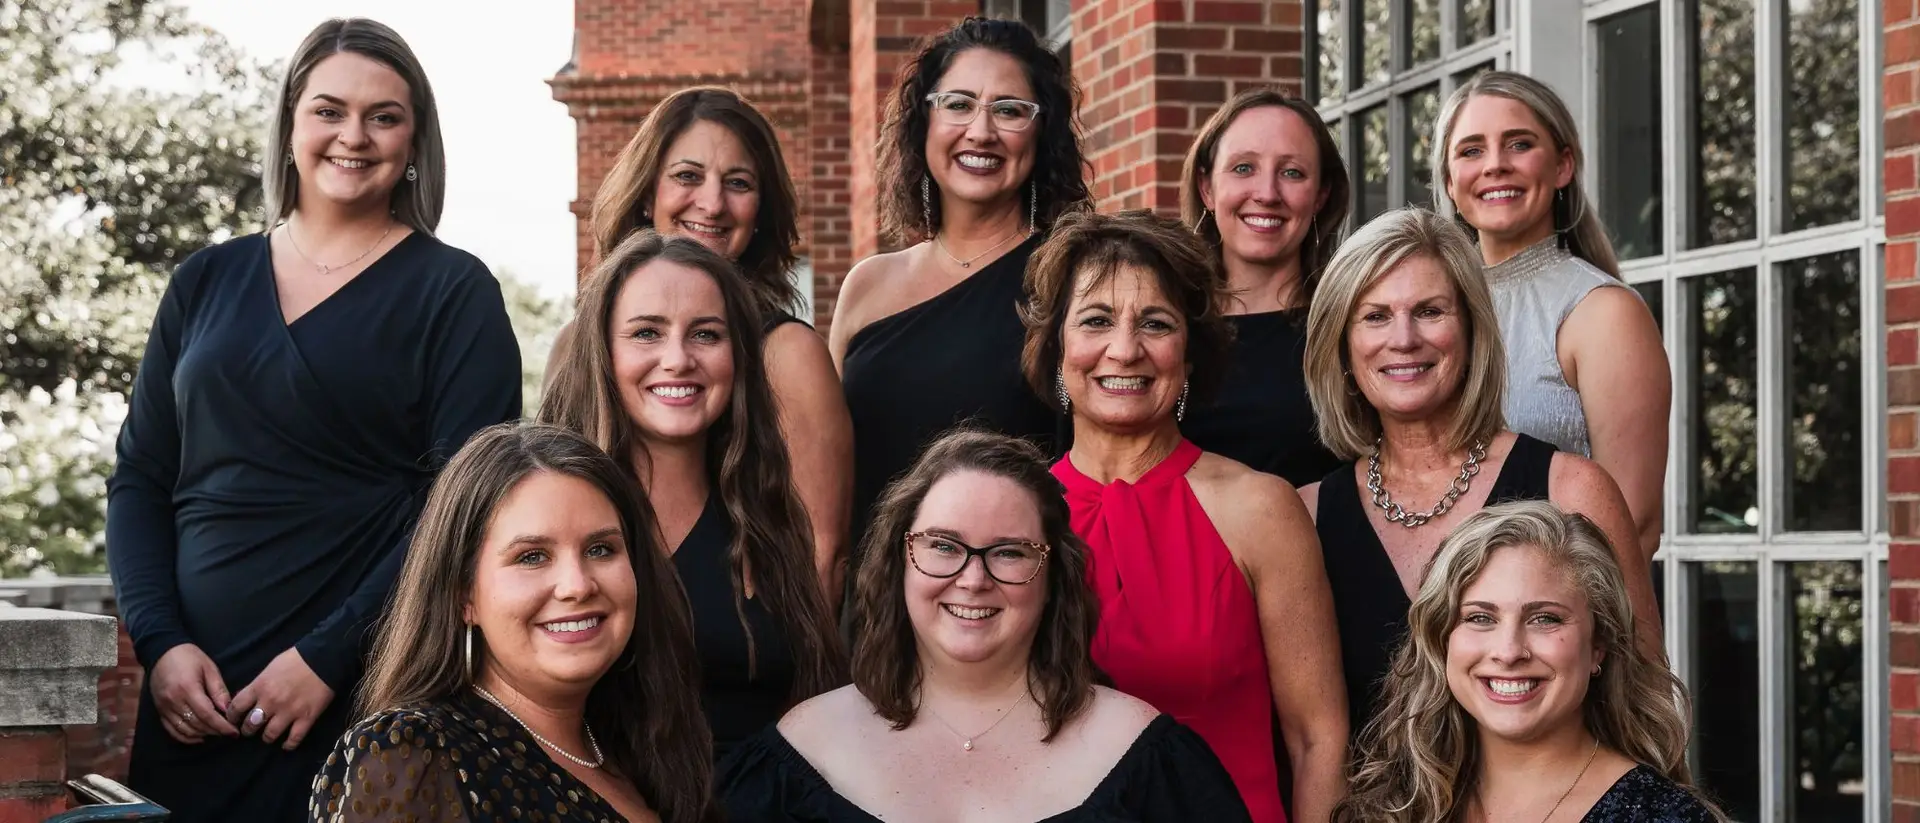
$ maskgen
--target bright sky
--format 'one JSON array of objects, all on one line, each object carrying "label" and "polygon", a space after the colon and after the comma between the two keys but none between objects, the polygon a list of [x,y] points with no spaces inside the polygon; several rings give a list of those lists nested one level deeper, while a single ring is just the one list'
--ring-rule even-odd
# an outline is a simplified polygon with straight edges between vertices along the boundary
[{"label": "bright sky", "polygon": [[510,273],[556,296],[572,296],[576,262],[575,219],[567,207],[576,194],[575,124],[544,81],[569,61],[573,35],[573,3],[560,0],[517,2],[494,0],[308,0],[267,4],[256,0],[182,0],[190,16],[220,31],[233,44],[264,62],[285,61],[314,26],[330,17],[366,16],[393,27],[407,42],[424,65],[437,97],[449,168],[446,206],[437,236],[484,259],[496,274]]}]

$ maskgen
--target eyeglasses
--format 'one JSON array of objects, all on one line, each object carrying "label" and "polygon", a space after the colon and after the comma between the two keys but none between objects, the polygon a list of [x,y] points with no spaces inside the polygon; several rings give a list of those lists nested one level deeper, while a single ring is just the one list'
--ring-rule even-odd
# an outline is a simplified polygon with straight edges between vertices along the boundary
[{"label": "eyeglasses", "polygon": [[934,92],[925,96],[938,120],[948,125],[963,126],[971,125],[978,117],[983,107],[991,112],[991,121],[995,128],[1008,131],[1023,131],[1032,124],[1041,110],[1039,105],[1029,101],[1014,99],[1002,99],[984,103],[971,95],[955,92]]},{"label": "eyeglasses", "polygon": [[974,556],[979,556],[989,576],[1004,585],[1024,585],[1037,576],[1050,550],[1046,544],[1023,541],[1009,541],[976,548],[946,536],[915,532],[904,536],[910,561],[919,572],[932,578],[945,579],[959,576]]}]

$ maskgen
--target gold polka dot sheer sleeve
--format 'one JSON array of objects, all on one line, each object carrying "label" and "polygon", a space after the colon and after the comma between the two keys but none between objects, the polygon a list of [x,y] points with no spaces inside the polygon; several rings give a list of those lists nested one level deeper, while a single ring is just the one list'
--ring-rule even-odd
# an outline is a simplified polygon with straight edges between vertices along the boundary
[{"label": "gold polka dot sheer sleeve", "polygon": [[447,737],[439,724],[417,712],[397,711],[374,716],[356,725],[338,742],[314,781],[309,813],[309,823],[464,823],[469,820],[461,799],[459,749],[448,745]]}]

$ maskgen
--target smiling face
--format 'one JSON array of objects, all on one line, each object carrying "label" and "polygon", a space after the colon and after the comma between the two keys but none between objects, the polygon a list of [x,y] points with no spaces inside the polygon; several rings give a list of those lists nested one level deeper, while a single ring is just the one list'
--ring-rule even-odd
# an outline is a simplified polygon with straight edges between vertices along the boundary
[{"label": "smiling face", "polygon": [[654,259],[638,269],[619,287],[609,324],[610,357],[622,404],[644,441],[659,443],[699,442],[730,405],[735,371],[732,342],[722,291],[707,272],[672,261]]},{"label": "smiling face", "polygon": [[[990,108],[982,105],[969,125],[953,125],[936,112],[929,111],[925,155],[930,175],[944,193],[968,202],[989,203],[1016,196],[1032,172],[1042,124],[1035,122],[1016,132],[999,128]],[[963,94],[985,103],[1001,100],[1035,101],[1034,92],[1019,62],[1005,53],[985,48],[972,48],[956,56],[933,90]]]},{"label": "smiling face", "polygon": [[681,234],[695,239],[732,261],[738,259],[752,239],[760,202],[759,172],[747,147],[731,130],[716,122],[697,119],[670,144],[662,161],[662,173],[655,185],[651,211],[654,227],[662,235]]},{"label": "smiling face", "polygon": [[615,506],[594,485],[576,477],[541,471],[526,476],[502,498],[489,524],[475,560],[474,580],[464,620],[478,629],[485,642],[485,665],[480,678],[481,685],[505,683],[523,695],[586,692],[622,655],[633,632],[637,597],[636,580]]},{"label": "smiling face", "polygon": [[1551,736],[1581,723],[1581,709],[1597,666],[1604,662],[1595,645],[1594,617],[1587,598],[1564,571],[1533,546],[1494,549],[1481,573],[1463,591],[1458,622],[1448,638],[1446,667],[1449,687],[1456,701],[1477,721],[1482,733],[1513,742],[1528,742]]},{"label": "smiling face", "polygon": [[409,87],[399,74],[384,64],[356,53],[337,53],[316,64],[295,99],[290,138],[291,156],[299,176],[301,202],[313,203],[316,197],[337,205],[359,208],[386,207],[411,158],[415,124]]},{"label": "smiling face", "polygon": [[1468,361],[1469,338],[1464,301],[1436,258],[1415,254],[1385,274],[1360,297],[1348,322],[1347,343],[1351,374],[1361,393],[1384,419],[1410,421],[1431,419],[1446,412],[1459,398]]},{"label": "smiling face", "polygon": [[1552,209],[1556,191],[1572,182],[1574,166],[1571,150],[1555,146],[1548,129],[1526,104],[1510,98],[1482,93],[1464,102],[1454,121],[1447,152],[1448,193],[1461,216],[1485,236],[1508,246],[1525,246],[1544,238],[1553,231]]},{"label": "smiling face", "polygon": [[1296,257],[1326,196],[1322,190],[1321,159],[1313,129],[1301,115],[1282,106],[1263,106],[1240,113],[1222,133],[1217,145],[1211,173],[1199,182],[1202,201],[1215,214],[1224,257],[1261,265],[1276,265]]},{"label": "smiling face", "polygon": [[1169,421],[1187,381],[1187,324],[1163,292],[1154,273],[1138,266],[1122,266],[1103,282],[1095,284],[1093,271],[1078,272],[1062,329],[1063,378],[1067,388],[1073,414],[1111,431],[1137,431]]},{"label": "smiling face", "polygon": [[[1003,584],[989,575],[980,558],[972,558],[957,576],[939,579],[922,573],[910,562],[905,564],[904,594],[909,618],[921,656],[953,662],[968,663],[1028,659],[1046,603],[1049,571],[1044,561],[1038,574],[1024,584]],[[908,531],[946,537],[976,547],[1015,542],[1042,543],[1045,538],[1040,511],[1031,493],[1011,479],[965,469],[949,474],[932,484],[920,505]]]}]

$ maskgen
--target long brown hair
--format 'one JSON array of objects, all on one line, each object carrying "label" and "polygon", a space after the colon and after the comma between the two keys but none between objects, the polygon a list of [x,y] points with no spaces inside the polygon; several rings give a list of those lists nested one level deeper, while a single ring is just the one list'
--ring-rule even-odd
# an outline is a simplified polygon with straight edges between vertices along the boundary
[{"label": "long brown hair", "polygon": [[1255,108],[1272,107],[1288,110],[1301,117],[1312,131],[1320,160],[1316,175],[1320,183],[1319,192],[1325,199],[1313,217],[1314,227],[1300,246],[1300,283],[1295,295],[1295,306],[1310,306],[1322,272],[1337,248],[1351,204],[1351,181],[1337,143],[1312,103],[1274,88],[1255,88],[1238,93],[1207,120],[1195,138],[1184,161],[1180,194],[1181,218],[1209,246],[1217,250],[1214,257],[1221,276],[1225,276],[1222,245],[1217,219],[1204,219],[1207,211],[1200,192],[1200,181],[1213,173],[1219,144],[1225,132],[1240,115]]},{"label": "long brown hair", "polygon": [[800,238],[797,215],[798,199],[774,130],[763,114],[732,90],[709,85],[678,90],[657,104],[619,155],[595,195],[589,220],[597,258],[603,258],[636,230],[654,227],[650,212],[668,148],[680,135],[696,122],[711,122],[729,130],[743,145],[754,162],[760,197],[751,240],[734,263],[747,280],[762,314],[798,309],[805,298],[789,275],[798,261],[794,249]]},{"label": "long brown hair", "polygon": [[734,375],[729,406],[706,432],[705,470],[726,511],[734,533],[729,558],[736,614],[747,637],[750,668],[758,655],[744,611],[746,569],[751,568],[757,596],[782,625],[793,650],[796,667],[793,698],[800,701],[844,684],[844,654],[812,561],[814,545],[809,519],[793,485],[792,472],[763,358],[762,317],[743,280],[726,260],[693,239],[641,229],[616,246],[597,266],[581,289],[578,323],[541,402],[537,419],[582,433],[632,473],[636,449],[643,448],[637,426],[624,409],[613,374],[610,350],[614,305],[622,286],[641,268],[660,260],[697,269],[712,278],[724,300]]},{"label": "long brown hair", "polygon": [[605,495],[617,511],[636,581],[637,598],[634,631],[620,660],[589,691],[585,714],[613,770],[630,780],[668,823],[705,820],[710,815],[711,743],[692,674],[697,668],[687,601],[674,571],[659,548],[653,511],[625,473],[604,453],[574,433],[541,424],[499,424],[478,432],[452,459],[433,484],[397,582],[391,607],[378,629],[372,661],[358,704],[363,715],[445,701],[473,686],[463,653],[464,607],[471,597],[478,559],[489,525],[502,500],[526,478],[542,471],[584,480]]},{"label": "long brown hair", "polygon": [[1093,686],[1101,679],[1089,651],[1100,614],[1087,577],[1088,547],[1071,529],[1064,488],[1051,472],[1045,455],[1031,442],[999,434],[960,428],[944,435],[929,446],[908,473],[890,485],[879,500],[873,526],[867,534],[857,579],[854,622],[857,629],[853,670],[853,685],[896,730],[910,726],[917,714],[917,697],[923,676],[902,585],[908,571],[906,536],[930,488],[941,479],[960,471],[975,471],[1010,480],[1028,491],[1039,511],[1045,540],[1050,550],[1045,561],[1047,598],[1029,662],[1028,684],[1047,724],[1046,742],[1093,703]]},{"label": "long brown hair", "polygon": [[1711,810],[1713,806],[1693,790],[1687,763],[1686,687],[1635,640],[1634,616],[1622,573],[1606,535],[1583,515],[1566,513],[1546,501],[1523,501],[1486,507],[1466,520],[1446,538],[1429,563],[1409,614],[1408,636],[1394,657],[1378,712],[1360,735],[1361,758],[1350,795],[1335,809],[1334,821],[1420,823],[1458,819],[1475,782],[1480,756],[1476,723],[1454,697],[1447,676],[1448,638],[1458,625],[1461,599],[1496,551],[1542,552],[1585,595],[1593,615],[1594,647],[1605,655],[1600,674],[1593,677],[1580,711],[1584,726],[1602,744],[1686,789]]},{"label": "long brown hair", "polygon": [[300,181],[286,149],[291,138],[295,108],[316,65],[335,54],[351,53],[377,61],[397,73],[409,88],[414,131],[409,162],[416,172],[416,180],[399,179],[389,197],[395,219],[421,233],[432,236],[440,219],[444,203],[446,162],[436,100],[421,63],[396,31],[378,22],[361,18],[335,18],[319,24],[297,48],[280,83],[263,160],[263,183],[268,224],[283,220],[297,208]]}]

